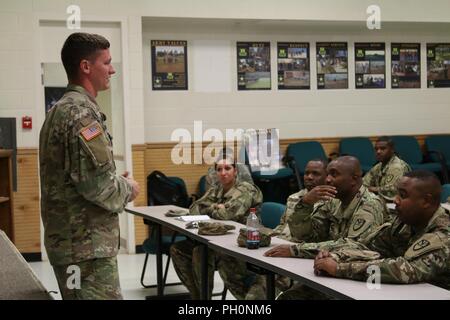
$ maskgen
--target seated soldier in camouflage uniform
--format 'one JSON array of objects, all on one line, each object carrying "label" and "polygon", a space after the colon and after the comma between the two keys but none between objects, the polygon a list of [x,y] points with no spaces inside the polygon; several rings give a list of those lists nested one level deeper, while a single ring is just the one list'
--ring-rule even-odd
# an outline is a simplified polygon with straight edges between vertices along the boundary
[{"label": "seated soldier in camouflage uniform", "polygon": [[392,202],[396,194],[396,184],[403,175],[411,170],[410,166],[404,161],[395,155],[394,142],[388,137],[379,137],[375,144],[376,157],[379,162],[364,176],[363,183],[370,191],[379,195],[389,202]]},{"label": "seated soldier in camouflage uniform", "polygon": [[[286,209],[280,220],[280,223],[274,230],[278,237],[287,240],[295,242],[299,242],[303,239],[298,239],[291,233],[289,224],[296,220],[292,218],[296,214],[297,210],[302,207],[302,202],[304,197],[314,197],[320,199],[328,199],[328,197],[334,197],[335,192],[335,188],[325,185],[327,161],[320,159],[315,159],[308,162],[305,168],[304,181],[305,188],[289,196],[287,200]],[[318,205],[320,201],[313,204]],[[296,229],[293,224],[293,229]]]},{"label": "seated soldier in camouflage uniform", "polygon": [[[449,212],[440,206],[440,198],[441,188],[439,180],[432,172],[418,170],[406,174],[401,179],[398,186],[398,194],[394,201],[396,206],[397,216],[393,221],[380,227],[361,244],[349,243],[346,247],[330,248],[331,253],[327,251],[322,251],[317,255],[314,265],[316,275],[322,275],[366,281],[371,274],[366,273],[369,266],[376,266],[380,273],[380,283],[408,283],[429,282],[450,290],[450,221]],[[378,252],[379,258],[374,260],[369,257]],[[354,259],[355,255],[363,258]],[[361,250],[374,250],[375,252],[365,251]]]},{"label": "seated soldier in camouflage uniform", "polygon": [[[327,161],[321,159],[313,159],[306,164],[304,178],[304,184],[305,188],[289,196],[287,200],[286,209],[280,220],[280,223],[273,231],[276,236],[283,239],[294,242],[300,242],[303,240],[297,238],[291,234],[290,228],[290,223],[292,224],[296,220],[292,218],[302,206],[301,204],[303,197],[312,197],[325,200],[329,197],[334,197],[335,192],[335,188],[325,185]],[[283,276],[277,275],[276,280],[276,289],[282,291],[287,290],[291,285],[291,279]],[[266,288],[265,279],[260,279],[252,288],[252,291],[257,292],[265,292]],[[314,206],[319,205],[322,201],[317,201]],[[295,225],[291,225],[291,226],[295,231]]]},{"label": "seated soldier in camouflage uniform", "polygon": [[[218,220],[232,220],[245,224],[250,208],[259,207],[262,202],[262,192],[255,186],[247,182],[236,180],[237,172],[233,159],[225,154],[216,163],[215,167],[220,184],[209,189],[203,197],[194,202],[190,208],[190,213],[206,215]],[[212,294],[214,270],[217,269],[226,286],[237,299],[244,299],[248,293],[248,289],[255,280],[256,275],[248,271],[245,263],[226,255],[220,255],[208,250],[208,267],[209,297]],[[200,247],[190,240],[185,240],[172,245],[170,251],[176,271],[180,279],[190,292],[193,299],[200,299]]]},{"label": "seated soldier in camouflage uniform", "polygon": [[[342,156],[328,164],[326,183],[333,189],[325,189],[322,196],[303,197],[296,214],[292,216],[290,227],[292,235],[298,239],[307,242],[338,241],[347,237],[357,241],[363,239],[377,227],[382,224],[387,214],[385,205],[377,196],[370,192],[362,185],[361,170],[358,159],[350,156]],[[279,245],[267,251],[265,256],[282,257],[296,257],[309,258],[303,254],[302,246],[309,246],[308,242],[292,245]],[[313,290],[296,284],[293,288],[283,293],[280,299],[320,298]],[[331,200],[324,201],[327,198]]]}]

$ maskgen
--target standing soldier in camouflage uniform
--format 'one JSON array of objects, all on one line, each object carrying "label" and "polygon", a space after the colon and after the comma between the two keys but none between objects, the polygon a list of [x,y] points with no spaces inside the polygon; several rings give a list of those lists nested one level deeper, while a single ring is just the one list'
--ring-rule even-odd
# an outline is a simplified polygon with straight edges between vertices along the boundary
[{"label": "standing soldier in camouflage uniform", "polygon": [[[380,226],[387,215],[386,209],[383,203],[377,196],[370,192],[362,185],[361,170],[358,159],[350,156],[342,156],[328,164],[326,183],[335,189],[336,193],[323,189],[324,197],[303,197],[297,212],[292,217],[292,224],[296,226],[291,231],[293,236],[300,240],[317,243],[320,248],[321,243],[339,242],[343,238],[348,238],[358,241],[368,236],[376,227]],[[290,257],[313,258],[314,256],[304,256],[303,246],[311,247],[311,243],[301,243],[293,245],[279,245],[267,251],[264,255],[275,257]],[[285,299],[298,299],[308,297],[318,298],[315,291],[312,295],[310,290],[301,285],[296,285],[291,289],[285,292],[280,298]],[[323,201],[326,196],[330,201]],[[320,205],[313,205],[320,201]]]},{"label": "standing soldier in camouflage uniform", "polygon": [[[259,206],[262,202],[262,193],[257,187],[247,182],[236,181],[237,172],[235,163],[229,155],[223,155],[215,166],[220,184],[209,189],[204,196],[196,201],[190,208],[190,214],[197,214],[207,215],[214,219],[221,220],[231,220],[245,224],[250,208]],[[248,271],[245,263],[229,256],[219,254],[208,250],[208,268],[209,296],[211,296],[213,287],[214,270],[217,269],[226,286],[237,299],[244,299],[250,286],[255,280],[256,275]],[[191,239],[172,244],[170,251],[176,272],[183,283],[188,289],[193,299],[200,299],[200,259],[201,255],[199,246],[194,243]]]},{"label": "standing soldier in camouflage uniform", "polygon": [[[367,246],[351,244],[345,249],[341,248],[331,252],[320,252],[316,258],[314,266],[315,273],[364,281],[371,275],[367,273],[368,267],[375,266],[379,268],[382,283],[407,283],[430,282],[450,291],[450,221],[449,212],[440,206],[440,198],[441,188],[439,180],[432,172],[418,170],[406,174],[399,182],[398,193],[394,201],[396,205],[397,216],[393,221],[382,226],[363,242]],[[374,250],[382,258],[374,260],[369,258],[371,252],[365,252],[360,250]],[[359,256],[368,258],[364,259],[355,259],[355,252]]]},{"label": "standing soldier in camouflage uniform", "polygon": [[370,191],[379,195],[391,203],[396,195],[396,185],[397,183],[403,175],[411,170],[410,166],[404,161],[395,155],[394,142],[388,137],[379,137],[375,144],[376,157],[379,162],[364,176],[363,183]]},{"label": "standing soldier in camouflage uniform", "polygon": [[40,133],[40,170],[41,192],[41,212],[45,233],[45,245],[50,262],[53,267],[63,299],[122,299],[116,257],[119,245],[119,232],[118,213],[124,210],[125,205],[136,197],[139,191],[139,185],[126,173],[121,176],[117,176],[112,151],[112,138],[109,134],[105,125],[105,119],[95,100],[98,91],[109,89],[109,79],[115,72],[111,64],[108,41],[102,36],[83,33],[74,33],[67,38],[61,52],[62,61],[68,77],[69,84],[64,95],[48,113]]}]

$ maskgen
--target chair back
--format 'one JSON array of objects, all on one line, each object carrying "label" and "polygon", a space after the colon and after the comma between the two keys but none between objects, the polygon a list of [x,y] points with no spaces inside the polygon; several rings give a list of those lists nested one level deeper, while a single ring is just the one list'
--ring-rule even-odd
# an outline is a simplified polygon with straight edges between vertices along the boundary
[{"label": "chair back", "polygon": [[344,138],[340,141],[339,150],[340,155],[348,155],[356,157],[360,162],[363,172],[367,172],[375,165],[376,161],[375,153],[374,148],[372,143],[369,138],[363,137],[355,137],[353,138]]},{"label": "chair back", "polygon": [[450,196],[450,184],[445,184],[443,185],[442,185],[441,202],[442,203],[447,203]]},{"label": "chair back", "polygon": [[423,160],[423,156],[418,142],[415,137],[411,136],[392,136],[391,138],[394,143],[395,152],[400,158],[409,164],[420,164]]},{"label": "chair back", "polygon": [[306,164],[311,160],[316,159],[320,159],[327,160],[327,157],[323,148],[321,144],[317,141],[308,141],[306,142],[301,142],[289,144],[287,150],[287,156],[293,158],[296,164],[296,168],[301,175],[304,175]]},{"label": "chair back", "polygon": [[273,229],[277,227],[279,225],[280,221],[281,218],[285,211],[286,207],[285,205],[279,203],[271,202],[264,202],[261,207],[260,212],[261,222],[263,226],[269,228]]},{"label": "chair back", "polygon": [[[432,136],[426,137],[425,142],[426,147],[427,151],[437,151],[441,153],[444,157],[447,164],[450,163],[450,135],[441,135],[437,136]],[[439,160],[437,156],[433,154],[431,154],[431,158],[432,158],[434,162],[438,162]]]}]

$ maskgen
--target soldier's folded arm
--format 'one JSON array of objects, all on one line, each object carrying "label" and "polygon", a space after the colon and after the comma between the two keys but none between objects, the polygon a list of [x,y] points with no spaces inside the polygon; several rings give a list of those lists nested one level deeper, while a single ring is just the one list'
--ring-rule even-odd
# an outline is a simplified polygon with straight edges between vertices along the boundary
[{"label": "soldier's folded arm", "polygon": [[211,216],[212,213],[214,209],[214,206],[217,201],[216,197],[214,195],[214,189],[212,188],[205,193],[206,194],[193,203],[189,209],[190,214],[193,215],[206,215]]},{"label": "soldier's folded arm", "polygon": [[244,218],[247,214],[251,206],[253,201],[253,197],[245,196],[240,192],[236,192],[231,199],[226,202],[226,206],[222,208],[216,207],[212,212],[211,217],[215,219],[222,220],[231,220],[239,222],[243,222]]},{"label": "soldier's folded arm", "polygon": [[317,254],[322,250],[331,250],[338,246],[342,246],[344,239],[339,239],[336,241],[332,240],[319,242],[299,243],[291,246],[290,248],[291,256],[299,258],[314,259]]},{"label": "soldier's folded arm", "polygon": [[367,269],[371,265],[379,267],[382,283],[400,283],[404,284],[426,282],[434,280],[436,276],[446,271],[449,257],[449,247],[447,242],[446,246],[436,235],[429,238],[420,239],[413,244],[403,256],[392,258],[388,258],[367,262],[338,263],[336,277],[349,278],[357,280],[366,280],[368,276]]},{"label": "soldier's folded arm", "polygon": [[[70,159],[70,177],[78,193],[82,195],[85,199],[111,212],[121,212],[130,200],[132,195],[132,186],[125,177],[116,175],[112,157],[112,153],[108,145],[108,141],[105,134],[94,120],[92,125],[85,125],[72,136],[69,139]],[[85,130],[91,128],[91,135],[83,134]],[[100,129],[100,134],[95,131]]]}]

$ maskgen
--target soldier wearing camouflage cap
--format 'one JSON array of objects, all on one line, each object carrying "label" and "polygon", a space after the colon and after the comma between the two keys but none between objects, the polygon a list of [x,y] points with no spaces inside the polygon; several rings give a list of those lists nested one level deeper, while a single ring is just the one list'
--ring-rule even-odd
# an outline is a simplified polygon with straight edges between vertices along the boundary
[{"label": "soldier wearing camouflage cap", "polygon": [[394,142],[388,137],[379,137],[375,144],[375,149],[376,157],[379,162],[364,176],[363,183],[370,191],[379,195],[389,202],[392,202],[396,194],[396,185],[397,183],[403,175],[411,170],[410,166],[404,161],[397,156],[395,154]]},{"label": "soldier wearing camouflage cap", "polygon": [[[190,208],[190,213],[206,215],[218,220],[231,220],[245,224],[250,208],[259,206],[262,202],[262,192],[255,186],[247,182],[236,181],[237,171],[233,159],[225,155],[216,162],[215,168],[220,184],[209,189],[204,196],[196,201]],[[209,297],[212,293],[214,270],[217,269],[226,286],[237,299],[244,299],[248,292],[248,288],[253,282],[256,275],[248,271],[245,263],[229,256],[219,254],[209,250],[208,255],[208,267]],[[185,240],[171,245],[170,252],[176,272],[183,283],[189,290],[193,299],[200,299],[200,262],[201,252],[200,247],[190,240]]]},{"label": "soldier wearing camouflage cap", "polygon": [[[399,180],[398,193],[394,201],[396,206],[397,216],[392,222],[383,225],[365,240],[363,244],[349,243],[347,247],[329,248],[333,253],[326,251],[318,253],[314,265],[315,273],[364,281],[369,277],[367,270],[370,266],[378,267],[381,283],[409,283],[428,282],[444,288],[450,291],[450,221],[449,212],[440,206],[440,199],[441,187],[439,179],[431,172],[418,170],[406,174]],[[367,259],[367,252],[361,250],[373,250],[380,255],[374,259]],[[355,261],[355,250],[359,250],[358,255],[366,258]]]},{"label": "soldier wearing camouflage cap", "polygon": [[[119,228],[118,215],[129,201],[133,201],[139,192],[139,185],[125,173],[121,176],[117,175],[112,152],[112,139],[105,124],[105,118],[95,99],[98,91],[105,90],[110,87],[109,79],[115,72],[111,62],[108,41],[100,35],[81,33],[74,33],[67,38],[61,52],[62,61],[68,77],[68,84],[65,94],[48,112],[40,134],[40,149],[41,214],[45,232],[44,241],[49,260],[53,267],[63,299],[122,299],[118,274],[116,257],[119,245]],[[72,275],[81,278],[70,284]]]},{"label": "soldier wearing camouflage cap", "polygon": [[[301,204],[296,214],[292,216],[297,227],[291,231],[296,238],[308,242],[324,242],[328,243],[344,238],[348,238],[358,241],[362,240],[382,224],[387,214],[386,206],[376,195],[370,192],[362,184],[360,163],[356,158],[349,156],[344,156],[338,158],[330,163],[327,168],[326,188],[321,189],[321,197],[303,197]],[[304,257],[302,247],[311,245],[303,242],[293,245],[279,245],[267,251],[265,256],[282,257]],[[311,295],[301,295],[300,291],[308,291],[302,286],[301,290],[297,287],[287,291],[280,298],[292,298],[311,297]],[[319,205],[313,205],[320,201]],[[296,293],[292,296],[292,290]]]}]

